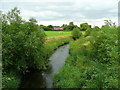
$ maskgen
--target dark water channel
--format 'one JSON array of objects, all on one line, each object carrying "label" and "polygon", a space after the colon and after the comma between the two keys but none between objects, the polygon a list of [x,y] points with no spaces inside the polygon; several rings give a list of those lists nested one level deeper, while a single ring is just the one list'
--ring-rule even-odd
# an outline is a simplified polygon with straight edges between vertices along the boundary
[{"label": "dark water channel", "polygon": [[60,47],[59,47],[49,59],[50,60],[49,64],[49,68],[46,72],[42,72],[42,73],[39,71],[34,71],[24,76],[23,81],[22,79],[22,83],[20,87],[21,88],[52,88],[53,84],[53,82],[52,77],[54,73],[55,73],[64,65],[65,61],[69,54],[69,45],[65,45]]}]

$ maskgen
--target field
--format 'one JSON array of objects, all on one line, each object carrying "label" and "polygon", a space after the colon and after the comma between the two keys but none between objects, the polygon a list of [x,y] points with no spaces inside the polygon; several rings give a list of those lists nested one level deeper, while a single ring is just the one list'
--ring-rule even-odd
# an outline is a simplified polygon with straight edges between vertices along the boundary
[{"label": "field", "polygon": [[[45,35],[46,33],[47,37],[51,37],[64,36],[71,36],[71,31],[45,31]],[[82,34],[83,34],[86,32],[82,31],[81,30]]]},{"label": "field", "polygon": [[70,36],[71,35],[71,31],[45,31],[45,34],[49,37],[64,36]]}]

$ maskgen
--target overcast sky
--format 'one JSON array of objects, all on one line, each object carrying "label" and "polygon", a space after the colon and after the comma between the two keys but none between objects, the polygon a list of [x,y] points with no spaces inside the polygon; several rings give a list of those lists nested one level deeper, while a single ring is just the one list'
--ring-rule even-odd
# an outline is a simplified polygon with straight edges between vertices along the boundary
[{"label": "overcast sky", "polygon": [[38,24],[49,25],[49,24],[56,25],[68,24],[71,21],[75,22],[73,23],[79,26],[80,24],[86,22],[92,25],[93,26],[95,25],[100,26],[104,24],[104,20],[109,19],[110,19],[114,22],[118,23],[118,1],[120,0],[0,0],[0,10],[3,10],[1,11],[6,12],[14,8],[14,7],[18,7],[21,11],[21,15],[23,18],[27,20],[32,17],[36,18],[38,22]]}]

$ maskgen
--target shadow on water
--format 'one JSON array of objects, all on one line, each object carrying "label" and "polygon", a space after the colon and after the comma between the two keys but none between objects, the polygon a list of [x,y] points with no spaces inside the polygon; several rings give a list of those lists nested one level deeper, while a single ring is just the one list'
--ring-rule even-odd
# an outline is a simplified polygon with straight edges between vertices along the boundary
[{"label": "shadow on water", "polygon": [[49,69],[45,72],[42,72],[42,73],[39,71],[33,71],[30,73],[24,76],[24,77],[21,84],[20,88],[52,88],[53,83],[52,76],[54,73],[55,73],[64,65],[65,61],[69,54],[69,45],[65,45],[60,47],[59,47],[49,59],[50,61],[49,65]]}]

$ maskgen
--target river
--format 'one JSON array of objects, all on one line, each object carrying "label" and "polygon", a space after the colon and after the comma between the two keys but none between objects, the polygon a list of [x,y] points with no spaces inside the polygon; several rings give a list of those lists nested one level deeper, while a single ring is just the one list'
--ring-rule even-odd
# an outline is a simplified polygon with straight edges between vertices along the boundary
[{"label": "river", "polygon": [[64,64],[66,59],[69,55],[69,45],[66,45],[59,47],[53,54],[49,59],[50,60],[49,64],[49,68],[46,72],[42,72],[42,73],[39,71],[34,71],[24,76],[23,80],[22,78],[22,83],[20,87],[23,88],[52,88],[53,86],[53,79],[52,81],[53,74],[57,72]]}]

